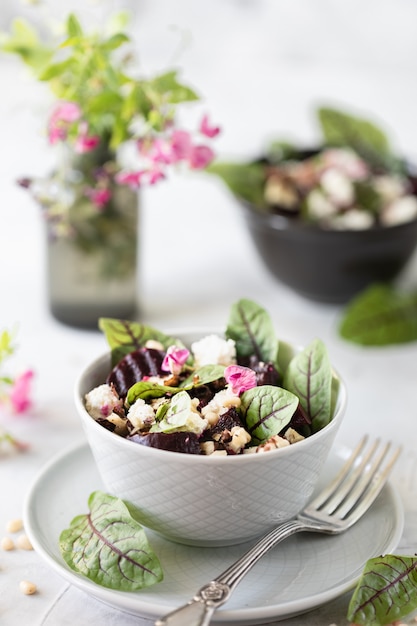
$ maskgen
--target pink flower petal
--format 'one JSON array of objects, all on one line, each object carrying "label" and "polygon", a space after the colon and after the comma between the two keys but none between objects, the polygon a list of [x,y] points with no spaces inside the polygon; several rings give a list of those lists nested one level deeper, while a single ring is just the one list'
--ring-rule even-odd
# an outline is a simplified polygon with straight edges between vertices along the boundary
[{"label": "pink flower petal", "polygon": [[209,119],[207,114],[205,115],[204,115],[201,121],[199,129],[202,134],[210,138],[212,138],[216,136],[220,133],[220,129],[221,130],[219,126],[214,126],[209,123]]},{"label": "pink flower petal", "polygon": [[175,130],[171,136],[171,149],[173,157],[173,160],[178,161],[188,159],[191,153],[192,149],[192,142],[190,133],[186,131],[182,130]]},{"label": "pink flower petal", "polygon": [[85,191],[85,195],[90,199],[93,204],[99,208],[101,208],[106,205],[109,201],[111,197],[111,191],[107,188],[87,188]]},{"label": "pink flower petal", "polygon": [[249,368],[237,365],[230,365],[225,370],[224,374],[226,381],[230,386],[231,390],[237,395],[241,395],[245,391],[257,386],[256,374],[255,371]]},{"label": "pink flower petal", "polygon": [[99,136],[81,135],[77,138],[75,145],[75,151],[80,154],[92,151],[96,148],[100,141]]},{"label": "pink flower petal", "polygon": [[13,410],[17,413],[22,413],[31,408],[32,402],[30,398],[31,390],[31,383],[34,373],[32,370],[27,370],[15,379],[9,395]]},{"label": "pink flower petal", "polygon": [[189,157],[189,164],[192,169],[203,169],[213,161],[215,155],[213,151],[210,147],[203,145],[197,145],[192,148],[191,153]]},{"label": "pink flower petal", "polygon": [[154,185],[155,184],[161,180],[165,179],[165,173],[160,169],[161,168],[155,167],[148,171],[148,181],[150,185]]},{"label": "pink flower petal", "polygon": [[81,115],[81,109],[78,104],[72,102],[66,101],[60,101],[54,108],[51,116],[51,120],[60,120],[65,122],[72,123],[80,119]]},{"label": "pink flower petal", "polygon": [[122,172],[117,173],[115,177],[115,181],[119,184],[123,184],[127,185],[133,189],[136,189],[140,187],[143,178],[146,173],[145,169],[140,171]]},{"label": "pink flower petal", "polygon": [[186,349],[180,348],[174,345],[169,347],[164,358],[162,363],[161,368],[164,371],[170,372],[175,375],[179,374],[181,371],[183,366],[187,360],[190,352]]}]

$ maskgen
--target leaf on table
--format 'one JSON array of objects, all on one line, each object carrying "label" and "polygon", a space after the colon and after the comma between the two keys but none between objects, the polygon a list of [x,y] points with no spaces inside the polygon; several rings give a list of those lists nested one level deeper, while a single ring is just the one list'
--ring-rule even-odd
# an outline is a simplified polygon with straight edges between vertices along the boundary
[{"label": "leaf on table", "polygon": [[417,608],[417,556],[386,555],[368,560],[351,599],[348,609],[347,619],[357,625],[370,626],[384,626],[404,617]]},{"label": "leaf on table", "polygon": [[163,575],[160,563],[149,544],[144,530],[138,520],[140,513],[136,508],[120,499],[96,490],[90,496],[88,502],[90,513],[75,517],[68,528],[62,532],[59,539],[59,544],[62,556],[70,568],[102,586],[123,591],[135,591],[162,581]]},{"label": "leaf on table", "polygon": [[354,343],[366,346],[382,346],[394,344],[411,342],[417,340],[417,292],[402,294],[397,292],[390,286],[378,284],[370,287],[353,299],[344,312],[339,327],[340,336]]},{"label": "leaf on table", "polygon": [[311,344],[295,355],[288,365],[284,378],[284,387],[297,396],[302,407],[311,420],[313,433],[319,430],[331,421],[332,395],[332,374],[331,365],[327,350],[322,340],[316,338]]}]

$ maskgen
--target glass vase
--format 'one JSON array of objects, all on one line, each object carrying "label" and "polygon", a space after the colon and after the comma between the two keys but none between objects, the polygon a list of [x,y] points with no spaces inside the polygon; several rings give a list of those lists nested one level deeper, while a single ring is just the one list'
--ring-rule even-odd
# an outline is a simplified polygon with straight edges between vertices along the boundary
[{"label": "glass vase", "polygon": [[[99,317],[111,317],[123,319],[134,319],[137,313],[138,299],[138,258],[139,204],[137,192],[128,187],[116,184],[111,171],[115,156],[103,150],[67,160],[37,194],[46,217],[47,251],[46,259],[48,304],[52,315],[59,321],[72,326],[97,329]],[[92,189],[107,193],[102,204],[90,195]]]}]

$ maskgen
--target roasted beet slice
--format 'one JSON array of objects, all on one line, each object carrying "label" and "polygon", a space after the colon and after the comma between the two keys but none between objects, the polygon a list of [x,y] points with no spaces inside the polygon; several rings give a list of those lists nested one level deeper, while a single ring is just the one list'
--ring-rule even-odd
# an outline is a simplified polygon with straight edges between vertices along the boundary
[{"label": "roasted beet slice", "polygon": [[147,376],[159,376],[167,373],[162,371],[161,366],[166,352],[160,350],[145,348],[141,348],[126,355],[112,370],[105,381],[109,384],[113,384],[117,392],[121,398],[125,398],[130,387]]},{"label": "roasted beet slice", "polygon": [[137,434],[127,437],[131,441],[143,445],[157,448],[168,451],[192,454],[200,454],[199,437],[195,433],[187,432],[177,432],[173,433],[148,433],[143,435]]}]

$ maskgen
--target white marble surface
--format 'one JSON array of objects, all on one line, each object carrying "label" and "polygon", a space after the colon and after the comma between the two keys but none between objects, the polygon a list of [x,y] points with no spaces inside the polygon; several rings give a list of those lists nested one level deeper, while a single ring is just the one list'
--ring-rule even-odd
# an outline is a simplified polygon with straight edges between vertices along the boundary
[{"label": "white marble surface", "polygon": [[[313,142],[317,132],[311,111],[321,102],[354,108],[384,122],[399,150],[411,155],[417,153],[417,125],[415,121],[417,46],[415,31],[417,5],[409,0],[353,0],[346,4],[329,0],[293,0],[214,0],[204,3],[188,0],[147,0],[129,3],[135,10],[135,29],[144,70],[162,69],[173,60],[182,70],[183,78],[198,86],[205,100],[200,110],[207,110],[224,128],[217,147],[225,155],[254,155],[270,136],[284,136]],[[363,349],[343,342],[336,331],[342,309],[308,302],[272,280],[256,256],[232,198],[220,184],[204,175],[179,176],[143,194],[141,271],[142,319],[160,328],[223,324],[231,303],[242,296],[256,300],[269,310],[281,337],[303,344],[320,335],[349,387],[349,407],[338,440],[351,446],[365,430],[404,444],[404,453],[392,479],[403,497],[407,522],[399,550],[413,555],[416,550],[417,518],[417,442],[415,389],[417,344],[380,349]],[[41,132],[47,98],[41,86],[33,84],[15,61],[0,56],[1,95],[0,100],[0,213],[0,328],[19,327],[19,351],[10,366],[35,368],[35,406],[31,414],[14,419],[0,412],[0,423],[32,445],[25,455],[0,458],[0,538],[8,519],[21,516],[23,500],[35,473],[59,450],[84,437],[73,406],[72,391],[75,378],[83,364],[106,349],[102,335],[63,326],[50,317],[45,301],[41,218],[29,197],[15,185],[16,177],[47,172],[52,159]],[[104,606],[66,583],[33,552],[0,552],[0,623],[9,626],[86,626],[90,624],[137,626],[151,623]],[[287,625],[345,626],[348,595],[306,616],[280,622]],[[104,10],[100,3],[59,2],[62,13],[66,7],[77,8],[90,19],[101,19]],[[6,27],[11,17],[22,11],[17,0],[2,1],[0,29]],[[31,579],[39,586],[37,595],[24,598],[17,587],[21,579]],[[403,278],[411,285],[417,284],[417,257]],[[167,262],[163,254],[176,248],[175,256]],[[105,8],[123,6],[122,2],[107,2]],[[33,15],[33,9],[24,6],[24,13]]]}]

